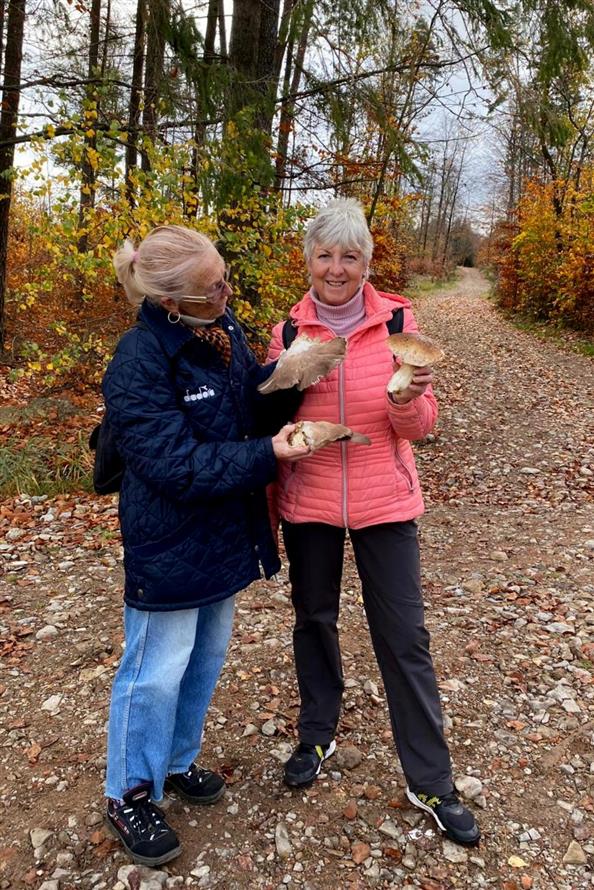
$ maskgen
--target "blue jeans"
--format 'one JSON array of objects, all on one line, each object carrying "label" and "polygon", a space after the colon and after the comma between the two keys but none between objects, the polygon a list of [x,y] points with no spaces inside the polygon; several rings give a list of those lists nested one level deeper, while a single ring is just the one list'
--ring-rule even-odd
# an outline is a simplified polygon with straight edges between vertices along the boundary
[{"label": "blue jeans", "polygon": [[124,617],[126,646],[113,684],[108,730],[106,796],[121,799],[125,791],[145,781],[153,782],[153,800],[162,799],[164,782],[168,774],[186,772],[199,753],[205,716],[225,658],[233,622],[234,596],[214,604],[194,609],[170,611],[143,611],[125,606]]}]

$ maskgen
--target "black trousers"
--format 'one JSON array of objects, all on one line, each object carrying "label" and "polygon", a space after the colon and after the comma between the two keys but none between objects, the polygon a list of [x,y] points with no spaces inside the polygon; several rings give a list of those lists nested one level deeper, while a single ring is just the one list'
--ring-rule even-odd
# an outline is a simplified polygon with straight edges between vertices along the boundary
[{"label": "black trousers", "polygon": [[[448,747],[444,738],[440,700],[429,645],[429,633],[425,628],[416,522],[385,524],[349,531],[362,588],[362,594],[373,646],[385,688],[394,738],[405,776],[410,787],[438,794],[447,794],[453,787]],[[319,523],[291,523],[284,521],[283,531],[296,618],[293,637],[296,669],[301,701],[298,729],[301,742],[327,745],[334,737],[339,717],[344,686],[337,626],[346,529]]]}]

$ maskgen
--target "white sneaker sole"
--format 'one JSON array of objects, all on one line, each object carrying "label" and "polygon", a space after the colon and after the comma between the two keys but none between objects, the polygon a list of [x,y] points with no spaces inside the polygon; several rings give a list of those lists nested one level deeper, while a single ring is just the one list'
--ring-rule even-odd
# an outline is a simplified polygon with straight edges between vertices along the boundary
[{"label": "white sneaker sole", "polygon": [[407,786],[406,791],[406,796],[411,803],[418,808],[431,815],[442,832],[446,833],[446,830],[436,813],[433,809],[422,802]]},{"label": "white sneaker sole", "polygon": [[322,765],[325,761],[335,753],[336,748],[336,744],[335,740],[332,740],[328,747],[328,749],[321,760],[317,770],[316,777],[320,773]]},{"label": "white sneaker sole", "polygon": [[407,787],[406,790],[406,795],[409,801],[416,807],[422,810],[432,816],[439,828],[445,836],[454,842],[466,846],[473,847],[479,844],[481,837],[480,831],[475,822],[476,836],[467,839],[463,839],[449,831],[441,822],[437,814],[432,808],[425,804]]}]

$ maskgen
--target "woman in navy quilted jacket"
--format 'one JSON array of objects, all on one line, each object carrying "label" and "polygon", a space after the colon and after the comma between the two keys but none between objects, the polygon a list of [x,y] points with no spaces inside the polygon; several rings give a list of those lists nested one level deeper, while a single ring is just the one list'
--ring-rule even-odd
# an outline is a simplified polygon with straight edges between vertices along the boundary
[{"label": "woman in navy quilted jacket", "polygon": [[106,783],[107,823],[134,861],[153,866],[172,860],[181,850],[177,836],[155,802],[170,790],[192,804],[211,804],[224,794],[224,778],[196,764],[206,712],[222,667],[231,630],[235,594],[263,574],[269,578],[280,566],[268,518],[264,486],[275,478],[277,460],[295,460],[308,455],[307,449],[288,446],[287,438],[294,426],[282,424],[296,409],[294,392],[260,397],[255,388],[271,374],[275,365],[259,366],[226,302],[231,295],[223,260],[210,240],[196,231],[174,225],[154,228],[136,250],[128,241],[113,258],[116,271],[131,303],[141,305],[137,324],[121,338],[103,381],[107,416],[125,466],[120,496],[120,520],[124,549],[125,583],[125,649],[113,685],[109,722]]}]

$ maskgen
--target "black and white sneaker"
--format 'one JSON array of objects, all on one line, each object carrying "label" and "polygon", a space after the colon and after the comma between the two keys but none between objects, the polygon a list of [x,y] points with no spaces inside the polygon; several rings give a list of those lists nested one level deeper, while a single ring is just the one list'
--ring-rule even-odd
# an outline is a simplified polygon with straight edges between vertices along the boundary
[{"label": "black and white sneaker", "polygon": [[162,811],[150,798],[152,787],[151,782],[145,782],[125,792],[122,803],[109,798],[107,807],[106,824],[110,831],[120,840],[126,851],[135,863],[151,866],[161,865],[177,857],[181,851],[181,845],[174,831],[168,824]]},{"label": "black and white sneaker", "polygon": [[461,804],[457,795],[454,791],[442,796],[428,794],[418,790],[414,792],[407,787],[406,794],[409,801],[415,806],[430,814],[435,820],[438,826],[448,838],[457,843],[469,845],[477,845],[480,840],[480,831],[473,815],[468,809]]},{"label": "black and white sneaker", "polygon": [[320,772],[322,763],[332,755],[337,747],[333,739],[327,746],[315,745],[300,743],[285,765],[284,780],[289,787],[301,787],[311,784]]},{"label": "black and white sneaker", "polygon": [[222,776],[198,766],[194,762],[186,772],[169,775],[165,781],[165,791],[172,791],[189,803],[198,805],[211,804],[219,800],[225,794],[225,782]]}]

